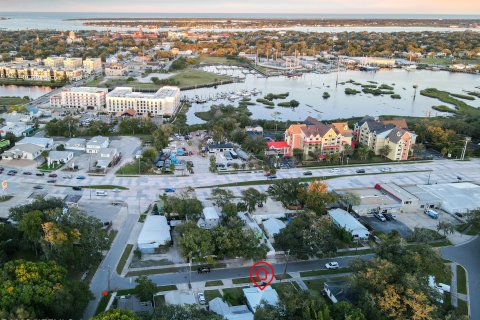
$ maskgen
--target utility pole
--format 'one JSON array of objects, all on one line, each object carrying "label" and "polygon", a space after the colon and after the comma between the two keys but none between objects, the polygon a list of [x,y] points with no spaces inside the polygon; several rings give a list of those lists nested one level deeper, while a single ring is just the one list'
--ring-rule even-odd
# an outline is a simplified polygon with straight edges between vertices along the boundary
[{"label": "utility pole", "polygon": [[431,173],[433,172],[430,171],[428,178],[427,185],[430,185],[430,181]]},{"label": "utility pole", "polygon": [[468,143],[469,141],[470,143],[471,139],[470,137],[466,137],[465,140],[465,144],[462,152],[461,159],[463,162],[465,155]]},{"label": "utility pole", "polygon": [[111,270],[110,265],[108,265],[108,292],[110,292],[111,287],[110,282],[110,280],[111,276],[110,278]]},{"label": "utility pole", "polygon": [[192,252],[189,252],[189,290],[191,287],[191,275],[192,259],[191,254],[192,256]]},{"label": "utility pole", "polygon": [[285,267],[284,268],[283,275],[280,279],[280,283],[283,279],[284,278],[285,278],[288,265],[288,263],[290,250],[291,249],[287,250],[286,259]]}]

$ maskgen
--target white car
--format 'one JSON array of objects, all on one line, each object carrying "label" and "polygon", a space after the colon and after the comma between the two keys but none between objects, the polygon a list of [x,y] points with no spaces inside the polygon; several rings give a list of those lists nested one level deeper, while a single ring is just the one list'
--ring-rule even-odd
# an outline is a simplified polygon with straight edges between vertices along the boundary
[{"label": "white car", "polygon": [[339,266],[338,262],[333,261],[335,262],[330,262],[325,265],[327,269],[338,269],[339,267]]},{"label": "white car", "polygon": [[340,171],[338,168],[332,168],[330,171],[334,173],[336,173]]},{"label": "white car", "polygon": [[383,168],[382,167],[381,172],[391,172],[391,168],[389,167],[385,167],[387,168]]},{"label": "white car", "polygon": [[198,293],[198,300],[201,305],[205,305],[206,303],[205,297],[203,293],[199,292],[201,293]]}]

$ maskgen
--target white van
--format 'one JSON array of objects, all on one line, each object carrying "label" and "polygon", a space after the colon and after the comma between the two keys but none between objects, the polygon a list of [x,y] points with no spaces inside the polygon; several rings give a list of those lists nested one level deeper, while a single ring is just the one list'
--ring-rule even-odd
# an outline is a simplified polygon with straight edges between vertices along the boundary
[{"label": "white van", "polygon": [[109,194],[105,191],[98,191],[97,189],[96,194],[98,196],[106,196]]}]

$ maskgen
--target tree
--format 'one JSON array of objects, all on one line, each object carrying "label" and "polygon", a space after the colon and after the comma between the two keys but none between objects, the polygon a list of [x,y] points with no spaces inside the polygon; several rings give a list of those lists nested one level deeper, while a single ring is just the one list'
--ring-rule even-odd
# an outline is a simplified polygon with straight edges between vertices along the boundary
[{"label": "tree", "polygon": [[369,149],[367,145],[361,144],[360,144],[357,149],[357,152],[360,159],[365,160],[367,158],[369,153]]},{"label": "tree", "polygon": [[201,201],[187,193],[186,193],[179,197],[175,196],[165,197],[163,202],[165,203],[164,208],[165,213],[170,214],[175,213],[182,219],[188,218],[193,219],[197,218],[202,212],[203,208]]},{"label": "tree", "polygon": [[179,320],[189,320],[193,319],[198,320],[222,320],[223,318],[215,313],[201,308],[195,305],[187,305],[183,306],[173,305],[165,305],[160,308],[156,309],[151,319],[154,320],[168,320],[172,319]]},{"label": "tree", "polygon": [[216,157],[213,155],[211,155],[209,159],[210,166],[209,167],[209,171],[211,172],[215,172],[217,171],[216,162]]},{"label": "tree", "polygon": [[42,225],[45,219],[44,213],[38,210],[34,210],[26,213],[20,221],[18,225],[18,229],[23,232],[23,236],[25,240],[29,243],[31,243],[34,250],[38,256],[38,250],[40,247],[43,234]]},{"label": "tree", "polygon": [[361,198],[357,194],[350,192],[346,192],[342,194],[341,194],[338,196],[340,201],[341,201],[347,205],[350,210],[352,206],[356,206],[361,204]]},{"label": "tree", "polygon": [[265,203],[267,199],[267,195],[263,193],[260,192],[254,188],[248,188],[247,190],[243,190],[242,193],[242,201],[246,204],[247,208],[247,211],[250,213],[254,212],[258,204],[259,205]]},{"label": "tree", "polygon": [[296,161],[296,162],[300,163],[302,162],[304,158],[304,154],[302,149],[296,148],[294,148],[293,151],[293,156]]},{"label": "tree", "polygon": [[240,167],[241,166],[237,163],[235,163],[234,162],[233,167],[236,172]]},{"label": "tree", "polygon": [[163,125],[152,132],[152,140],[154,148],[159,151],[162,150],[168,146],[168,140],[170,136],[171,132],[171,130],[169,126]]},{"label": "tree", "polygon": [[190,257],[196,261],[201,262],[207,261],[212,261],[212,257],[215,251],[215,246],[213,241],[212,236],[209,230],[203,229],[198,227],[194,221],[190,221],[181,225],[176,228],[180,235],[178,246],[180,250],[182,257],[186,258]]},{"label": "tree", "polygon": [[157,288],[154,282],[146,276],[144,275],[140,275],[135,281],[137,284],[135,288],[135,294],[140,301],[153,301],[153,295],[157,292]]},{"label": "tree", "polygon": [[211,193],[211,195],[212,199],[216,206],[221,207],[222,207],[228,202],[234,198],[234,195],[232,191],[227,189],[221,189],[217,187],[218,188],[213,189]]},{"label": "tree", "polygon": [[305,208],[312,211],[318,215],[325,215],[327,212],[327,206],[335,202],[337,197],[331,192],[326,191],[328,188],[326,184],[320,181],[312,181],[307,188],[300,189],[299,198],[304,204]]},{"label": "tree", "polygon": [[129,310],[114,309],[110,309],[107,311],[105,311],[93,317],[92,320],[140,320],[140,319],[134,312]]},{"label": "tree", "polygon": [[146,149],[142,152],[142,159],[148,163],[153,163],[157,155],[157,151],[154,148],[150,147]]},{"label": "tree", "polygon": [[455,230],[455,226],[452,223],[444,221],[440,221],[437,226],[437,230],[438,232],[442,231],[444,236],[445,236],[448,234],[453,234]]},{"label": "tree", "polygon": [[418,143],[414,145],[412,149],[412,152],[414,156],[418,156],[422,154],[425,150],[426,149],[424,144],[420,143]]},{"label": "tree", "polygon": [[471,229],[476,231],[480,230],[480,209],[476,209],[478,210],[471,211],[467,216],[467,221],[470,226]]},{"label": "tree", "polygon": [[282,179],[284,180],[279,180],[270,185],[267,191],[268,195],[273,199],[281,202],[284,207],[287,207],[291,205],[303,205],[303,204],[299,197],[302,189],[306,188],[301,184],[299,179]]},{"label": "tree", "polygon": [[384,145],[381,149],[380,147],[379,153],[382,157],[386,158],[389,154],[391,151],[391,147],[388,145]]}]

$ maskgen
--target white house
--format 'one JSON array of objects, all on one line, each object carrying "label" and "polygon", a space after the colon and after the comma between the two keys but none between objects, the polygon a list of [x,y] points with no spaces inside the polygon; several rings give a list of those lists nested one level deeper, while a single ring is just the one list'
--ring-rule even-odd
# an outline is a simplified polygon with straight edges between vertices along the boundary
[{"label": "white house", "polygon": [[353,239],[368,239],[370,234],[367,228],[364,226],[348,212],[344,210],[336,208],[338,209],[329,210],[328,213],[331,218],[336,225],[346,230],[352,234]]},{"label": "white house", "polygon": [[258,287],[254,287],[244,288],[243,290],[248,306],[254,314],[259,306],[260,307],[263,303],[268,304],[274,306],[278,305],[279,301],[279,297],[275,289],[274,290],[271,286],[267,286],[264,290],[260,290]]},{"label": "white house", "polygon": [[40,156],[42,151],[43,151],[42,147],[41,147],[37,145],[28,143],[29,144],[26,144],[16,145],[2,154],[2,159],[9,160],[18,159],[22,159],[33,160]]},{"label": "white house", "polygon": [[70,150],[74,150],[85,151],[86,147],[86,139],[80,138],[71,138],[64,144],[65,149]]},{"label": "white house", "polygon": [[73,157],[73,152],[69,151],[50,151],[48,156],[47,159],[48,165],[53,164],[51,163],[58,164],[65,164],[69,162]]},{"label": "white house", "polygon": [[203,210],[202,215],[197,224],[200,228],[209,229],[211,229],[218,225],[219,221],[220,218],[218,213],[214,207],[205,207]]},{"label": "white house", "polygon": [[92,138],[86,143],[86,152],[89,153],[99,153],[100,149],[103,148],[107,148],[109,145],[109,137],[97,136]]},{"label": "white house", "polygon": [[208,302],[209,310],[221,316],[227,320],[253,320],[255,315],[251,312],[246,305],[234,306],[230,306],[226,303],[219,297],[217,297]]},{"label": "white house", "polygon": [[33,144],[39,146],[44,150],[48,150],[52,148],[54,144],[54,140],[51,138],[31,137],[26,137],[21,140],[17,142],[16,141],[16,145],[29,144]]},{"label": "white house", "polygon": [[96,167],[98,168],[105,169],[113,162],[117,159],[119,154],[117,149],[115,148],[101,148],[98,152],[99,157],[96,163]]},{"label": "white house", "polygon": [[193,292],[189,291],[180,291],[176,290],[178,291],[170,291],[168,292],[164,295],[165,299],[165,303],[171,305],[196,305],[197,303],[196,298]]},{"label": "white house", "polygon": [[10,132],[16,136],[14,137],[21,137],[27,134],[32,128],[30,125],[22,123],[9,123],[1,128],[0,130],[0,134],[3,138],[8,132]]},{"label": "white house", "polygon": [[137,246],[139,250],[143,253],[154,253],[157,248],[161,246],[167,245],[171,242],[170,227],[165,217],[166,216],[154,215],[148,215],[145,220],[144,224],[137,241]]},{"label": "white house", "polygon": [[265,221],[263,221],[263,227],[266,234],[270,241],[272,242],[274,241],[274,237],[275,235],[280,233],[280,231],[286,227],[285,223],[282,221],[276,218],[270,218]]}]

